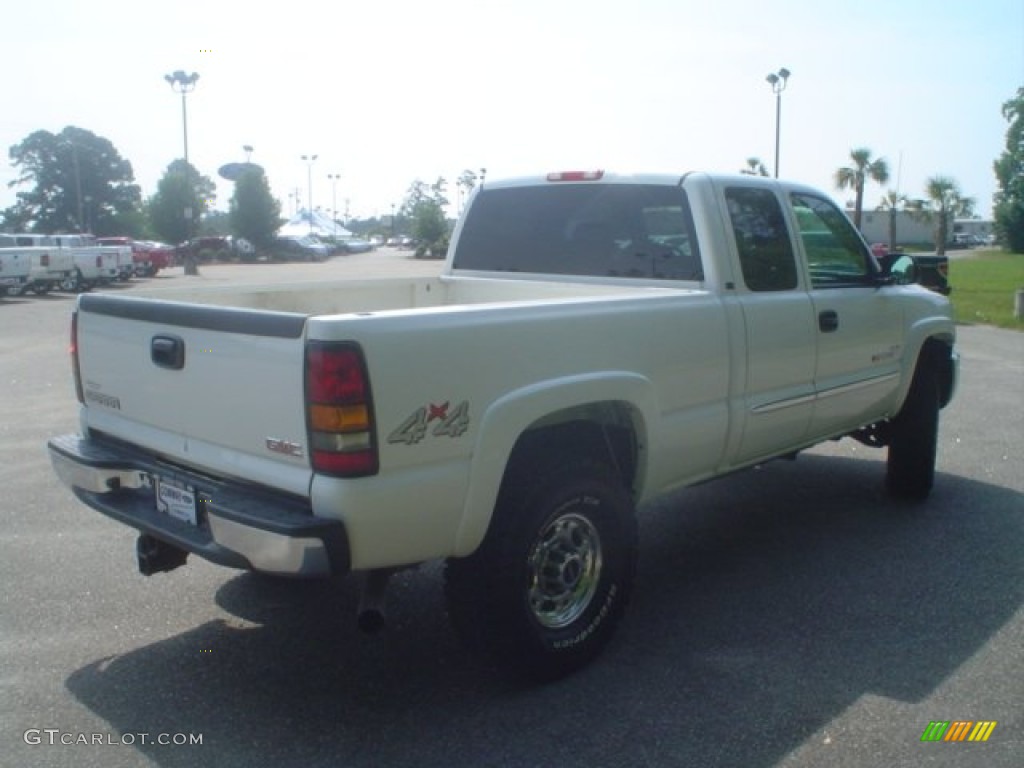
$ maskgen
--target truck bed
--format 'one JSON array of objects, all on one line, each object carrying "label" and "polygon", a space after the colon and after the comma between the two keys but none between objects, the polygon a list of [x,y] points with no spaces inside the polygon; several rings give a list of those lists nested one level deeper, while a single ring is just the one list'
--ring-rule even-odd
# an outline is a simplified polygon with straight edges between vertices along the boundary
[{"label": "truck bed", "polygon": [[576,299],[580,300],[670,292],[678,293],[679,289],[653,286],[614,284],[603,282],[517,280],[442,276],[415,278],[390,278],[232,287],[204,286],[136,291],[133,296],[207,306],[229,307],[301,314],[306,316],[385,312],[466,305],[543,302]]}]

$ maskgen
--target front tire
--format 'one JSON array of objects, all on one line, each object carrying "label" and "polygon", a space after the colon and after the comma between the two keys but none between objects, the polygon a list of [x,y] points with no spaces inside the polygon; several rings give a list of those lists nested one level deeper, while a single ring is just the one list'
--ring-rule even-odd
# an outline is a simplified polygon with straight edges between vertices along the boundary
[{"label": "front tire", "polygon": [[602,462],[583,460],[568,462],[540,476],[521,470],[505,480],[490,528],[480,548],[469,557],[448,560],[445,589],[449,613],[455,629],[470,646],[484,650],[503,665],[538,680],[553,680],[574,672],[592,661],[608,643],[621,619],[631,593],[637,562],[637,525],[632,501],[612,470]]},{"label": "front tire", "polygon": [[933,486],[936,460],[939,414],[939,395],[938,382],[933,368],[923,359],[915,372],[910,391],[901,410],[891,422],[891,434],[887,458],[887,472],[886,483],[889,494],[895,498],[908,501],[922,501],[928,497]]}]

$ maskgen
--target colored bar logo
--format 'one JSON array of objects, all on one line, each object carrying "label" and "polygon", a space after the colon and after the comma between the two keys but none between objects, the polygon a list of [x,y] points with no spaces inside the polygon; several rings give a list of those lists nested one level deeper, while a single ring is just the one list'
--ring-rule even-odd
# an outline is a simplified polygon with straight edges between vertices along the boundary
[{"label": "colored bar logo", "polygon": [[997,721],[931,721],[925,729],[921,737],[921,741],[926,742],[944,741],[949,742],[984,742],[988,740],[997,724]]}]

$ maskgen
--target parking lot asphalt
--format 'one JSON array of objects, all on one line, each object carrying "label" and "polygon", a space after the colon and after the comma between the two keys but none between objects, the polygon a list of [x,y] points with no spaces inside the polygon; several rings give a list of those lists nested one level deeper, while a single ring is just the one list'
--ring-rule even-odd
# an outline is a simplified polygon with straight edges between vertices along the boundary
[{"label": "parking lot asphalt", "polygon": [[[45,453],[47,437],[76,430],[77,412],[67,351],[71,296],[58,295],[0,300],[0,478],[4,496],[0,534],[0,765],[9,766],[464,766],[781,766],[1020,766],[1024,741],[1024,335],[980,326],[960,326],[961,389],[942,417],[936,487],[928,504],[910,508],[889,501],[882,492],[884,454],[847,440],[672,495],[641,510],[641,555],[636,593],[620,632],[597,663],[568,680],[538,688],[512,680],[461,649],[445,618],[437,563],[396,575],[388,601],[389,626],[377,636],[360,635],[355,625],[358,579],[287,581],[222,569],[191,557],[186,568],[148,578],[135,572],[134,532],[88,509],[56,480]],[[193,281],[209,285],[435,273],[441,266],[387,250],[318,264],[204,267],[199,278],[185,278],[178,270],[111,291],[147,293]],[[930,721],[996,721],[986,743],[921,742]]]}]

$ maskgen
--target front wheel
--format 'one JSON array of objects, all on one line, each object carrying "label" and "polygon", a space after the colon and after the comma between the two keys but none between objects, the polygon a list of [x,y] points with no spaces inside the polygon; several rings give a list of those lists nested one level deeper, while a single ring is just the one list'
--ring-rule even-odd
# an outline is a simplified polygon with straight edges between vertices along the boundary
[{"label": "front wheel", "polygon": [[891,434],[888,452],[886,485],[889,493],[896,498],[911,501],[923,501],[929,494],[933,486],[936,460],[939,413],[939,396],[938,383],[932,367],[922,360],[915,372],[910,391],[902,408],[891,423]]},{"label": "front wheel", "polygon": [[632,590],[637,560],[637,527],[632,501],[612,470],[600,462],[582,461],[567,464],[541,476],[514,475],[504,483],[488,534],[478,550],[466,558],[452,559],[447,563],[445,593],[450,617],[458,633],[472,646],[485,650],[502,664],[541,681],[555,679],[576,671],[594,659],[610,640],[622,616]]}]

